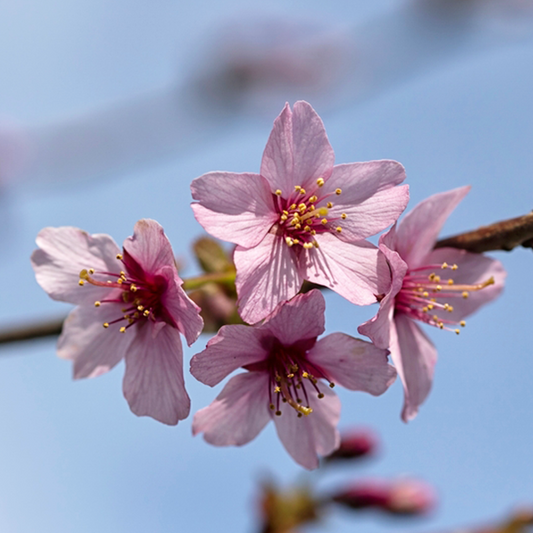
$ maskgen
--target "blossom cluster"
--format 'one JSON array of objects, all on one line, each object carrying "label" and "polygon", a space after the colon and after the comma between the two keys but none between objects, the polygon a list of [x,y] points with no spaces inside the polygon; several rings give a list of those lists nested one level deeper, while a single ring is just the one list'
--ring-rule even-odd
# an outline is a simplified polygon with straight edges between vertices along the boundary
[{"label": "blossom cluster", "polygon": [[[297,102],[291,111],[288,103],[275,121],[263,155],[259,173],[209,172],[191,183],[194,216],[211,236],[236,244],[233,254],[238,311],[243,323],[225,325],[191,361],[190,370],[195,379],[213,387],[238,369],[244,370],[230,379],[212,404],[196,412],[193,422],[193,434],[202,433],[206,441],[216,446],[243,445],[254,439],[271,419],[282,442],[294,460],[309,470],[318,466],[318,456],[330,455],[339,445],[340,401],[332,389],[335,385],[376,395],[384,393],[399,374],[404,390],[403,421],[413,419],[430,391],[437,354],[435,347],[416,322],[456,332],[465,325],[464,318],[500,294],[506,274],[500,262],[481,255],[448,248],[433,249],[446,218],[469,191],[468,186],[438,194],[422,202],[397,223],[409,200],[404,168],[396,161],[386,160],[334,165],[334,154],[321,119],[307,102]],[[58,356],[73,360],[74,379],[100,376],[125,358],[124,395],[132,411],[172,425],[188,417],[191,403],[184,384],[181,334],[191,346],[203,330],[201,310],[185,292],[168,238],[157,221],[142,219],[120,249],[108,235],[91,235],[74,227],[46,228],[39,233],[32,261],[38,282],[52,298],[77,305],[65,322],[58,344]],[[320,291],[312,286],[326,287],[356,305],[380,304],[376,316],[357,328],[370,341],[335,332],[318,339],[325,331],[325,300]],[[366,239],[387,229],[376,246]]]}]

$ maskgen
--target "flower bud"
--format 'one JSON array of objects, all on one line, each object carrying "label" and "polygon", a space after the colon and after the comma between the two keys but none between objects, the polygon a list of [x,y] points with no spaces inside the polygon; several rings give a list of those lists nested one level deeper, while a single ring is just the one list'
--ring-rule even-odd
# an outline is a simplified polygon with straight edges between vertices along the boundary
[{"label": "flower bud", "polygon": [[428,485],[422,481],[407,479],[392,481],[394,482],[374,480],[361,481],[333,495],[332,501],[353,509],[376,508],[394,515],[422,515],[433,509],[436,503],[436,496],[434,490]]},{"label": "flower bud", "polygon": [[341,435],[340,447],[324,459],[327,461],[338,461],[354,459],[371,455],[375,453],[378,445],[377,438],[371,431],[358,429],[360,430],[352,430]]}]

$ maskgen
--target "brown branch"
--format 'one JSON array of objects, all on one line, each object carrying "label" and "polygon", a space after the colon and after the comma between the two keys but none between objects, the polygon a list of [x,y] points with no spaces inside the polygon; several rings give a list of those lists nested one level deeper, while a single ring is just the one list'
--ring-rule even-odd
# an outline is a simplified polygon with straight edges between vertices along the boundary
[{"label": "brown branch", "polygon": [[476,253],[499,250],[510,251],[516,247],[521,246],[525,248],[533,248],[533,212],[516,218],[501,221],[487,226],[482,226],[476,230],[460,234],[444,239],[440,240],[436,243],[435,248],[450,247],[462,249]]},{"label": "brown branch", "polygon": [[10,343],[20,341],[46,337],[51,336],[58,336],[61,332],[64,318],[32,324],[28,326],[18,327],[13,327],[0,331],[0,344]]}]

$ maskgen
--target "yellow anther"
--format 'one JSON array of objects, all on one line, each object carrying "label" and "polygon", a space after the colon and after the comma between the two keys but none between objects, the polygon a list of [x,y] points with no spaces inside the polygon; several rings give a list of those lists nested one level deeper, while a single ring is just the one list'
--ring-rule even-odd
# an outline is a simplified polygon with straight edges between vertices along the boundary
[{"label": "yellow anther", "polygon": [[452,285],[454,284],[454,280],[452,279],[448,279],[447,283],[449,284],[447,285]]},{"label": "yellow anther", "polygon": [[106,328],[110,327],[108,326],[110,325],[106,322],[107,323],[103,323],[103,327]]},{"label": "yellow anther", "polygon": [[302,378],[306,378],[305,379],[309,378],[309,374],[308,373],[304,371],[302,374]]},{"label": "yellow anther", "polygon": [[125,274],[125,272],[121,270],[120,272],[120,276],[124,278],[126,277]]},{"label": "yellow anther", "polygon": [[343,220],[347,218],[347,217],[346,213],[342,213],[341,215],[341,219],[343,219]]},{"label": "yellow anther", "polygon": [[300,240],[299,242],[299,239],[295,239],[297,238],[293,239],[293,243],[295,244],[299,244]]},{"label": "yellow anther", "polygon": [[296,207],[296,204],[293,203],[289,208],[289,210],[293,210],[296,209],[297,205]]},{"label": "yellow anther", "polygon": [[316,182],[319,187],[322,187],[323,186],[325,182],[323,178],[318,178]]},{"label": "yellow anther", "polygon": [[460,322],[460,326],[463,327],[467,326],[466,325],[466,323],[464,320]]},{"label": "yellow anther", "polygon": [[321,207],[320,209],[319,207],[318,213],[319,217],[322,216],[326,216],[329,212],[327,208]]},{"label": "yellow anther", "polygon": [[453,264],[455,265],[452,265],[451,269],[453,270],[457,270],[458,269],[458,265],[457,264]]},{"label": "yellow anther", "polygon": [[337,195],[340,195],[342,192],[343,191],[339,188],[338,187],[335,191],[336,196]]},{"label": "yellow anther", "polygon": [[292,379],[294,377],[294,373],[289,373],[288,375],[287,373],[287,378],[290,379]]},{"label": "yellow anther", "polygon": [[438,326],[440,329],[444,329],[444,325],[441,321],[439,324],[438,322]]},{"label": "yellow anther", "polygon": [[139,289],[134,285],[132,284],[130,287],[130,291],[135,292]]},{"label": "yellow anther", "polygon": [[95,307],[100,307],[101,303],[100,301],[95,301],[94,304]]},{"label": "yellow anther", "polygon": [[337,233],[341,233],[342,231],[342,229],[339,225],[337,228],[336,226],[336,231]]},{"label": "yellow anther", "polygon": [[428,304],[427,308],[429,309],[427,310],[431,310],[435,307],[434,306],[433,304]]},{"label": "yellow anther", "polygon": [[307,416],[312,413],[313,410],[310,407],[298,406],[298,412],[304,415]]},{"label": "yellow anther", "polygon": [[307,205],[305,203],[301,203],[298,205],[298,209],[301,211],[305,211],[307,209]]},{"label": "yellow anther", "polygon": [[120,253],[116,255],[116,259],[121,260],[123,259],[122,253],[121,255]]},{"label": "yellow anther", "polygon": [[282,191],[279,189],[278,188],[275,192],[275,193],[277,196],[281,196],[282,195]]},{"label": "yellow anther", "polygon": [[306,225],[305,227],[304,225],[304,231],[308,232],[312,231],[311,230],[310,226]]},{"label": "yellow anther", "polygon": [[460,330],[459,329],[455,329],[455,332],[458,336],[460,334]]},{"label": "yellow anther", "polygon": [[95,272],[96,271],[92,268],[90,268],[89,271],[90,274],[94,274]]},{"label": "yellow anther", "polygon": [[437,315],[433,315],[432,318],[435,322],[439,322],[439,317]]},{"label": "yellow anther", "polygon": [[80,279],[78,283],[79,283],[79,286],[83,286],[85,283],[85,281],[81,279]]},{"label": "yellow anther", "polygon": [[144,309],[143,316],[145,317],[149,316],[150,312],[147,308],[145,311]]},{"label": "yellow anther", "polygon": [[426,306],[422,308],[423,312],[426,313],[427,313],[429,309],[428,306]]},{"label": "yellow anther", "polygon": [[296,191],[299,191],[302,187],[299,185],[295,185],[294,187]]},{"label": "yellow anther", "polygon": [[85,269],[84,269],[80,271],[79,278],[87,280],[89,278],[88,271]]},{"label": "yellow anther", "polygon": [[426,290],[424,293],[423,291],[423,297],[427,298],[428,296],[429,298],[429,294]]},{"label": "yellow anther", "polygon": [[277,393],[281,393],[281,388],[278,386],[274,388],[274,392]]},{"label": "yellow anther", "polygon": [[311,235],[314,235],[312,236],[316,235],[317,231],[316,233],[316,230],[312,229],[311,231]]},{"label": "yellow anther", "polygon": [[288,218],[288,216],[284,214],[282,214],[280,218],[282,221],[286,221]]},{"label": "yellow anther", "polygon": [[444,310],[448,311],[449,307],[450,307],[448,303],[445,303],[444,306]]},{"label": "yellow anther", "polygon": [[433,281],[434,280],[436,275],[434,274],[436,273],[432,273],[428,275],[428,279],[431,281]]},{"label": "yellow anther", "polygon": [[441,280],[440,276],[436,275],[435,275],[433,279],[433,281],[437,282],[437,283],[441,281]]},{"label": "yellow anther", "polygon": [[448,268],[448,264],[445,262],[443,262],[441,266],[441,269],[444,269]]},{"label": "yellow anther", "polygon": [[451,312],[449,313],[453,312],[454,309],[453,306],[449,305],[447,310],[449,311],[447,312]]},{"label": "yellow anther", "polygon": [[287,237],[285,238],[286,244],[290,247],[292,247],[294,243],[292,239],[293,238]]},{"label": "yellow anther", "polygon": [[415,289],[419,292],[423,292],[424,291],[423,287],[417,287],[417,289]]},{"label": "yellow anther", "polygon": [[462,296],[464,299],[468,298],[469,294],[468,291],[464,291],[462,292]]},{"label": "yellow anther", "polygon": [[122,278],[118,278],[117,281],[118,284],[122,284],[124,280]]},{"label": "yellow anther", "polygon": [[283,210],[282,213],[286,215],[288,215],[289,214],[287,210]]},{"label": "yellow anther", "polygon": [[119,331],[121,332],[119,333],[125,333],[126,329],[126,327],[122,326],[124,327],[121,327]]},{"label": "yellow anther", "polygon": [[327,224],[328,220],[325,218],[324,217],[321,221],[321,222],[323,225]]},{"label": "yellow anther", "polygon": [[329,202],[326,204],[327,208],[331,209],[333,207],[333,203],[331,202]]},{"label": "yellow anther", "polygon": [[300,188],[299,192],[301,193],[299,194],[305,195],[306,193],[305,189],[301,188]]},{"label": "yellow anther", "polygon": [[314,247],[318,249],[319,247],[319,245],[317,241],[315,239],[313,242]]},{"label": "yellow anther", "polygon": [[144,306],[142,305],[138,305],[137,308],[138,311],[142,311],[144,310]]},{"label": "yellow anther", "polygon": [[442,290],[442,286],[440,285],[438,285],[435,287],[435,291],[438,292]]},{"label": "yellow anther", "polygon": [[316,195],[314,195],[310,197],[309,200],[310,203],[313,204],[317,202],[318,198]]},{"label": "yellow anther", "polygon": [[312,246],[314,246],[312,242],[307,242],[303,244],[303,247],[306,249],[310,249],[314,247]]}]

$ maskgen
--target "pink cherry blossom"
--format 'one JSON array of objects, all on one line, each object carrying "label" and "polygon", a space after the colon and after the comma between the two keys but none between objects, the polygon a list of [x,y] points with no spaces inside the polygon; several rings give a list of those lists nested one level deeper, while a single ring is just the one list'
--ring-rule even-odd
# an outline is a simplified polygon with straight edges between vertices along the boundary
[{"label": "pink cherry blossom", "polygon": [[196,413],[193,422],[193,434],[203,433],[206,441],[217,446],[244,445],[256,437],[269,420],[273,419],[281,441],[294,460],[310,470],[318,466],[317,454],[328,455],[339,446],[340,440],[336,427],[340,416],[340,401],[331,388],[337,383],[351,390],[360,390],[375,395],[382,394],[394,380],[397,372],[387,362],[387,351],[376,348],[373,344],[339,333],[333,333],[317,341],[317,337],[324,332],[325,299],[317,289],[297,296],[289,302],[279,305],[263,324],[255,326],[235,325],[224,326],[201,353],[195,355],[191,361],[191,373],[201,382],[213,387],[240,366],[248,371],[232,377],[212,404]]},{"label": "pink cherry blossom", "polygon": [[295,104],[292,112],[287,104],[275,122],[262,159],[260,174],[247,173],[211,172],[193,180],[191,187],[193,198],[199,202],[192,204],[196,219],[213,236],[237,244],[234,256],[237,273],[236,283],[241,317],[247,322],[256,323],[272,312],[278,303],[288,300],[297,294],[305,279],[328,287],[360,306],[376,302],[377,282],[377,248],[364,239],[384,229],[396,220],[408,202],[408,186],[395,187],[405,179],[404,167],[394,161],[377,161],[334,165],[334,154],[319,116],[308,103],[301,101]]},{"label": "pink cherry blossom", "polygon": [[190,401],[184,386],[182,354],[180,331],[191,345],[201,332],[203,323],[198,308],[188,297],[181,287],[182,281],[177,272],[171,246],[162,228],[156,221],[144,219],[136,223],[133,236],[125,239],[122,251],[108,235],[100,234],[92,235],[73,227],[45,228],[39,234],[36,241],[39,248],[32,254],[32,262],[38,282],[53,299],[78,304],[66,319],[58,344],[58,355],[73,362],[74,379],[99,376],[112,368],[124,357],[126,365],[123,391],[132,411],[139,416],[150,416],[161,422],[173,425],[189,415]]},{"label": "pink cherry blossom", "polygon": [[506,274],[500,262],[485,256],[451,248],[434,249],[437,237],[448,216],[471,188],[463,187],[431,196],[416,206],[400,223],[380,238],[379,250],[389,267],[391,279],[387,292],[381,295],[380,307],[376,316],[359,327],[357,331],[371,338],[377,346],[390,349],[392,358],[404,387],[404,402],[402,418],[406,422],[415,417],[431,388],[437,356],[436,348],[415,321],[458,333],[465,324],[464,318],[498,296],[502,290]]}]

